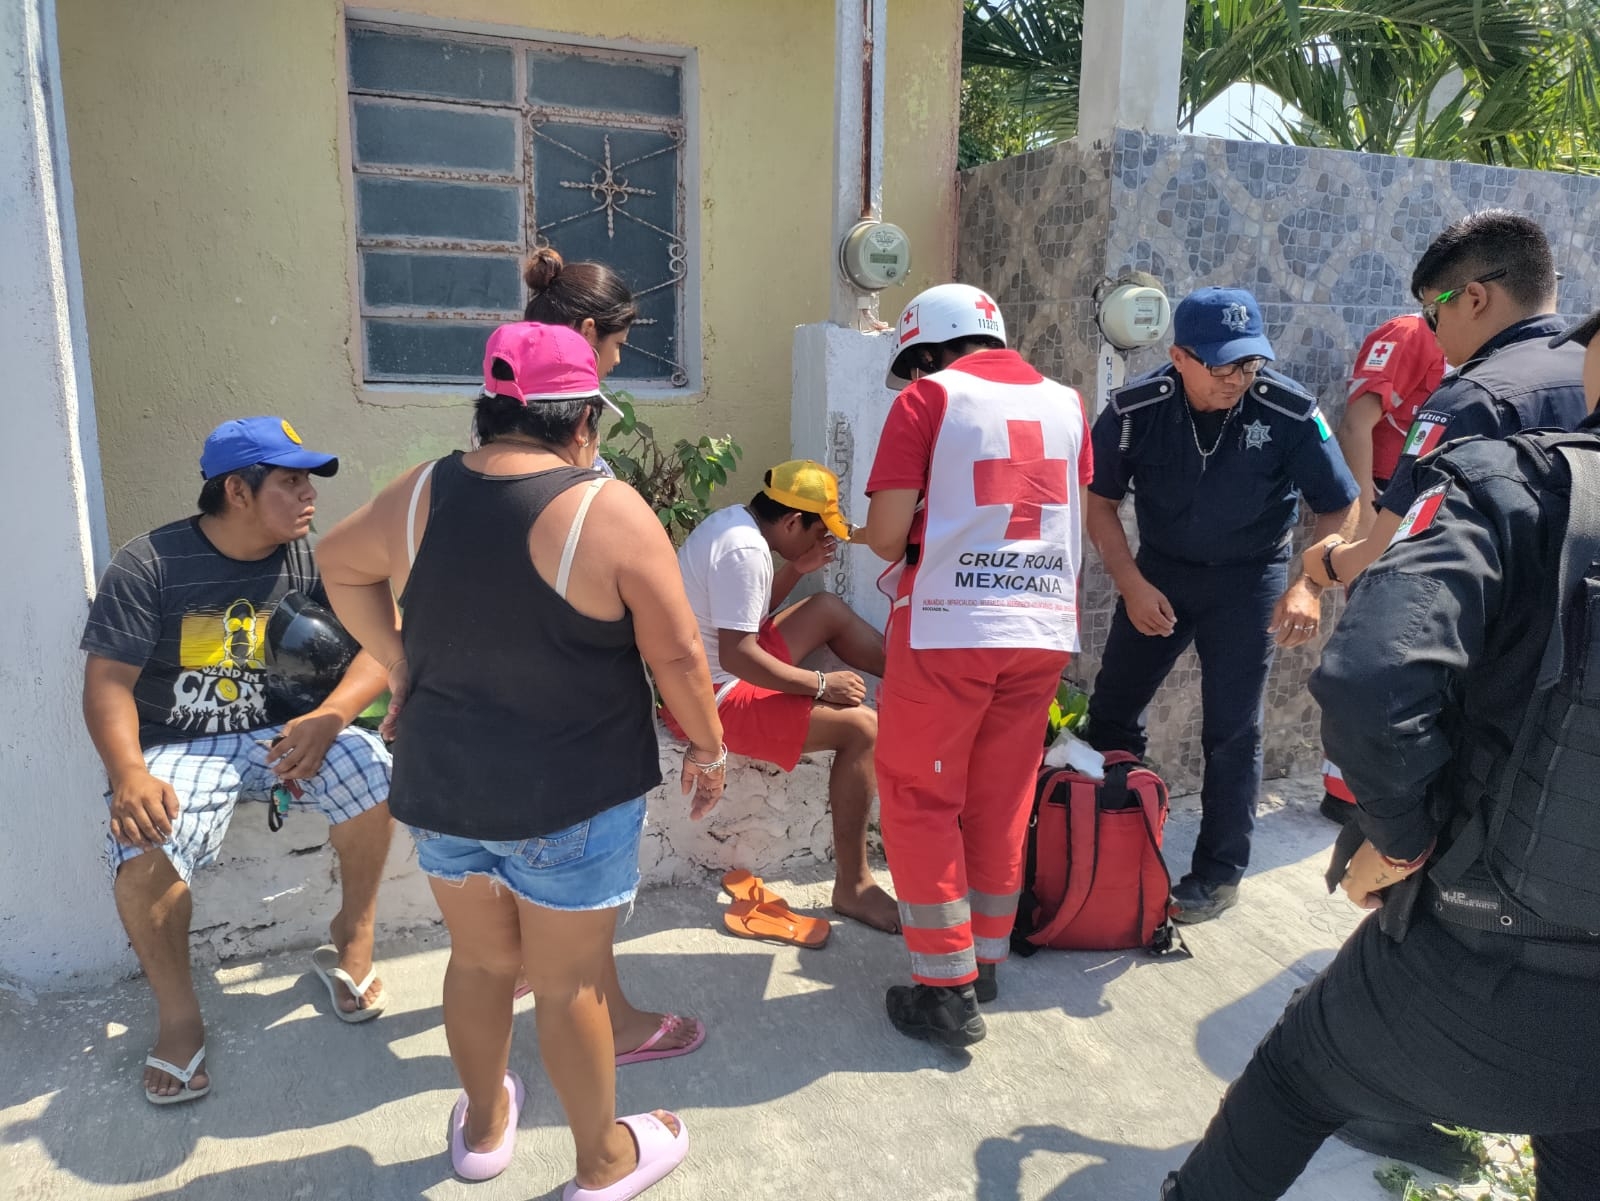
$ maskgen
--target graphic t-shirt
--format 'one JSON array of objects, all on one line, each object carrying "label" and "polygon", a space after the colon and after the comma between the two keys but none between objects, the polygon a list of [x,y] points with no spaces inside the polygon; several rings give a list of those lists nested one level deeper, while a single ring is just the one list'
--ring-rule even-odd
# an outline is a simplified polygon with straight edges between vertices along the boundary
[{"label": "graphic t-shirt", "polygon": [[772,554],[753,515],[742,505],[734,505],[715,512],[698,525],[678,552],[679,564],[689,601],[699,626],[713,682],[719,701],[738,679],[720,665],[718,629],[757,633],[770,608],[774,574]]},{"label": "graphic t-shirt", "polygon": [[261,561],[240,561],[221,554],[201,532],[197,518],[187,518],[133,539],[117,552],[101,580],[79,648],[85,651],[142,669],[134,690],[143,748],[224,732],[245,732],[269,726],[264,687],[267,625],[279,601],[291,591],[301,591],[322,605],[328,604],[307,542],[289,543]]}]

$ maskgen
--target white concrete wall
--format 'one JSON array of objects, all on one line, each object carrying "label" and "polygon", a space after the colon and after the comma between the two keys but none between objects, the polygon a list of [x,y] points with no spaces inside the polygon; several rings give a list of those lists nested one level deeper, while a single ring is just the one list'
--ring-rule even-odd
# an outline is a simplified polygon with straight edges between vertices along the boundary
[{"label": "white concrete wall", "polygon": [[[865,524],[867,507],[865,488],[877,450],[879,435],[895,394],[885,384],[893,336],[889,332],[865,333],[830,324],[816,324],[796,328],[791,422],[794,456],[812,458],[829,466],[840,478],[841,507],[856,525]],[[886,566],[866,545],[842,547],[826,585],[881,630],[888,619],[888,601],[875,585]],[[903,305],[911,296],[898,289],[890,306]]]},{"label": "white concrete wall", "polygon": [[84,971],[106,970],[129,961],[98,853],[104,833],[103,778],[79,716],[81,656],[76,649],[98,560],[104,557],[104,516],[82,307],[52,0],[0,0],[0,356],[6,388],[0,454],[0,559],[5,565],[0,643],[0,796],[4,797],[5,835],[0,840],[0,985],[36,985]]}]

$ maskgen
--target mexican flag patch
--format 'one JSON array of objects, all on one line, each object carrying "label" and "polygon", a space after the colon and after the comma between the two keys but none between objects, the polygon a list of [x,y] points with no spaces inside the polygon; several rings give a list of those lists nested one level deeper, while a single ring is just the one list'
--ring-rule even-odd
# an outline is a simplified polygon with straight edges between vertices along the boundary
[{"label": "mexican flag patch", "polygon": [[1429,489],[1418,496],[1405,515],[1391,540],[1390,545],[1406,539],[1427,529],[1435,520],[1443,499],[1447,486],[1442,484]]},{"label": "mexican flag patch", "polygon": [[1331,436],[1332,432],[1319,407],[1312,409],[1312,419],[1318,431],[1321,441],[1326,442]]},{"label": "mexican flag patch", "polygon": [[1424,413],[1419,415],[1411,426],[1402,450],[1402,457],[1420,457],[1429,453],[1442,442],[1447,423],[1446,419],[1440,415]]}]

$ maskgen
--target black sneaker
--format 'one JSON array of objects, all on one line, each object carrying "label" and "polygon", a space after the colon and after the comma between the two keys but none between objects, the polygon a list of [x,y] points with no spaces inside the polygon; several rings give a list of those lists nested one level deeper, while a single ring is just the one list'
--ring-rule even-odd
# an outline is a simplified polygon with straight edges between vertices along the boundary
[{"label": "black sneaker", "polygon": [[1335,1137],[1350,1146],[1385,1158],[1398,1160],[1459,1181],[1473,1180],[1484,1166],[1478,1155],[1457,1136],[1445,1132],[1430,1124],[1406,1125],[1369,1120],[1353,1120],[1335,1132]]},{"label": "black sneaker", "polygon": [[998,996],[998,986],[996,976],[996,965],[991,963],[978,963],[978,976],[973,985],[976,998],[979,1003],[986,1004],[994,1002]]},{"label": "black sneaker", "polygon": [[977,1006],[977,998],[972,984],[944,987],[917,984],[912,986],[895,986],[888,989],[886,996],[886,1011],[894,1027],[907,1036],[954,1048],[970,1046],[986,1037],[986,1026]]},{"label": "black sneaker", "polygon": [[1192,876],[1186,876],[1173,888],[1172,899],[1178,907],[1171,920],[1180,924],[1195,924],[1213,919],[1237,903],[1238,886],[1233,884],[1209,883]]},{"label": "black sneaker", "polygon": [[1159,1201],[1181,1201],[1177,1193],[1178,1173],[1172,1172],[1167,1175],[1162,1185],[1160,1194]]},{"label": "black sneaker", "polygon": [[1318,807],[1321,815],[1338,825],[1343,826],[1355,818],[1356,805],[1326,791]]}]

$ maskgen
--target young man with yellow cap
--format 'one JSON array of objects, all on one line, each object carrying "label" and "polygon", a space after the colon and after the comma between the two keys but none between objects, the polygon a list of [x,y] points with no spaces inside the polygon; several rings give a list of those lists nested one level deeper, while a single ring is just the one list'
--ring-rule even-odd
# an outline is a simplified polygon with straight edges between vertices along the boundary
[{"label": "young man with yellow cap", "polygon": [[[829,786],[837,866],[832,905],[840,914],[892,933],[899,929],[896,903],[874,880],[867,865],[866,828],[876,785],[873,765],[878,715],[863,703],[867,689],[859,672],[881,677],[885,668],[880,634],[832,593],[822,592],[777,610],[803,576],[826,567],[852,530],[840,511],[837,476],[817,462],[795,459],[767,471],[763,488],[745,506],[731,506],[712,514],[693,531],[678,554],[689,600],[698,620],[717,695],[727,749],[792,771],[804,751],[834,750]],[[799,663],[824,645],[854,671],[823,672],[799,667]],[[773,554],[785,562],[775,572]]]}]

